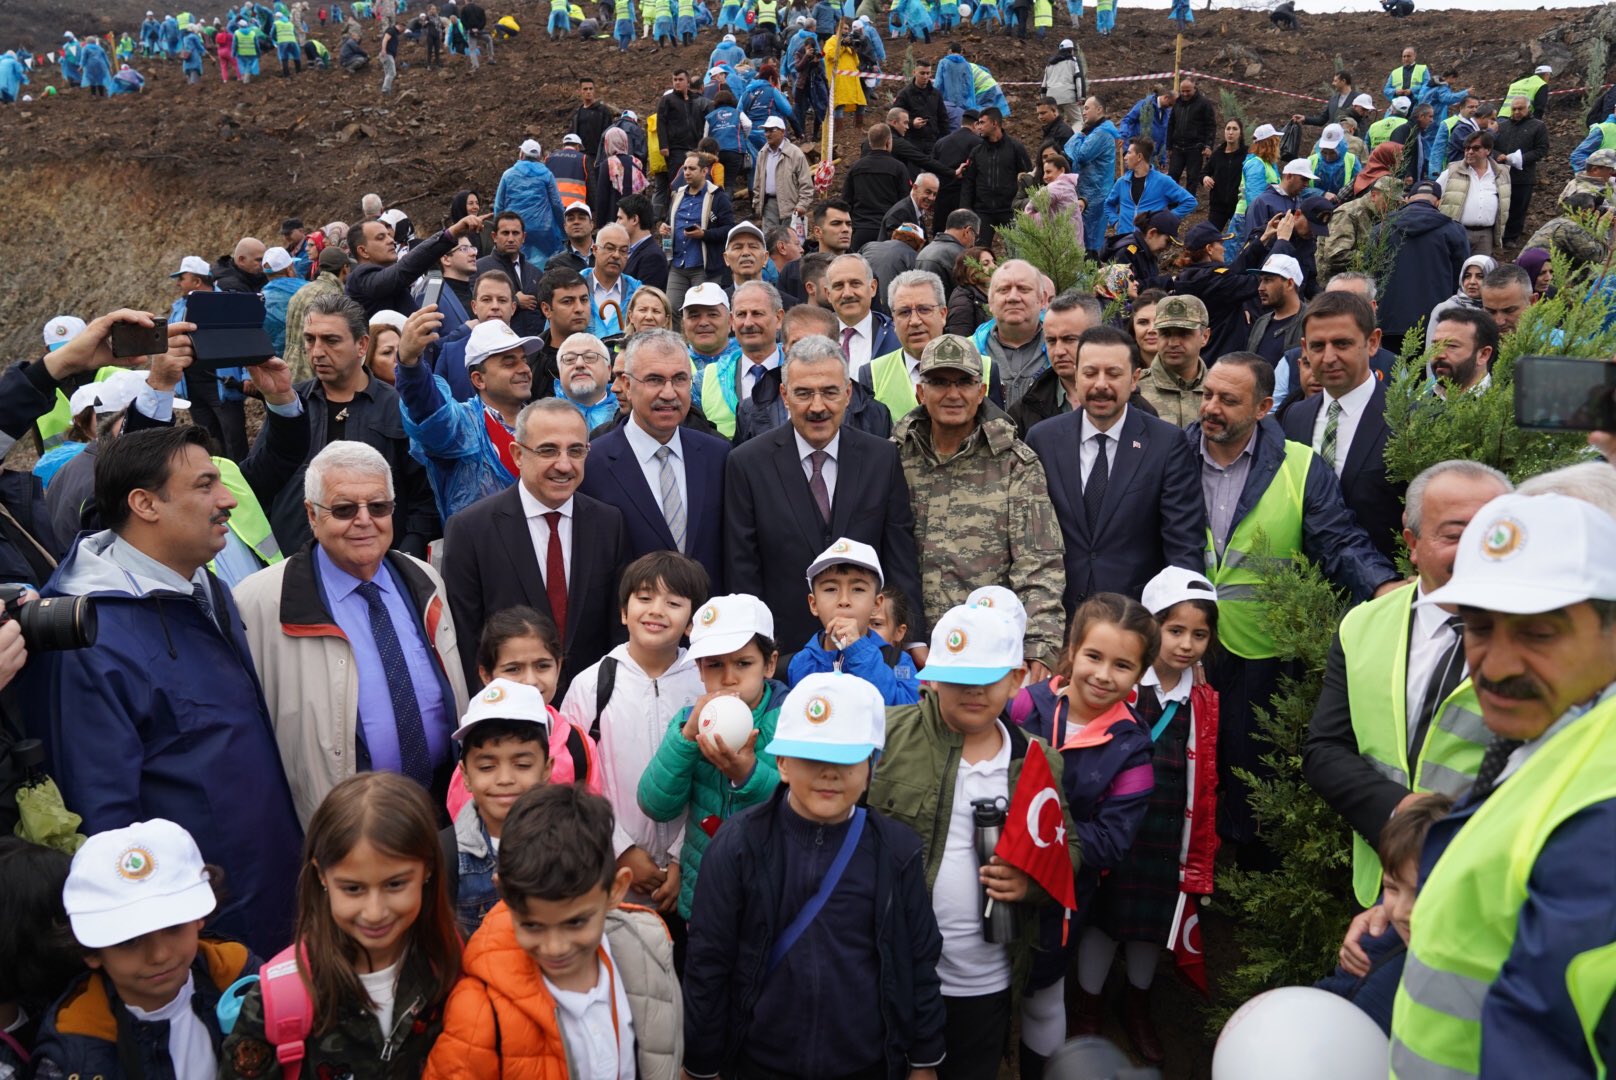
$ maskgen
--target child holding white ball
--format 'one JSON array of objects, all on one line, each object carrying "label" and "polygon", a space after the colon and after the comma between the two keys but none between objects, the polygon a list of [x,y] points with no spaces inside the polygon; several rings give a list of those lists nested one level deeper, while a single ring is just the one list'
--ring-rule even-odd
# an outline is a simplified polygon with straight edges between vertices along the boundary
[{"label": "child holding white ball", "polygon": [[777,713],[788,689],[773,677],[778,658],[772,614],[759,598],[744,593],[711,598],[694,616],[687,655],[697,666],[707,693],[673,718],[665,737],[640,780],[637,799],[643,812],[655,821],[673,821],[684,815],[687,829],[681,856],[679,915],[688,920],[702,858],[713,834],[725,820],[749,806],[767,801],[780,781],[773,755],[758,749],[773,737]]}]

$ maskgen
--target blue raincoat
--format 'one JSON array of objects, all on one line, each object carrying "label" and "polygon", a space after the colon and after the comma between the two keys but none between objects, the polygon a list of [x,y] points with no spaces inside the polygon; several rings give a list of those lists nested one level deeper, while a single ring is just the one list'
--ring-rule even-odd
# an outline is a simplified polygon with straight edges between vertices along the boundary
[{"label": "blue raincoat", "polygon": [[771,115],[776,115],[787,121],[798,136],[802,135],[801,125],[789,101],[780,90],[765,80],[760,79],[751,83],[740,100],[740,109],[748,116],[752,125],[750,139],[753,149],[761,149],[766,143],[763,126],[764,121]]},{"label": "blue raincoat", "polygon": [[1076,133],[1063,150],[1078,174],[1078,196],[1085,201],[1086,209],[1083,215],[1085,245],[1091,252],[1103,248],[1105,233],[1105,200],[1114,181],[1117,156],[1116,145],[1121,133],[1110,119],[1105,119],[1087,134]]},{"label": "blue raincoat", "polygon": [[516,162],[503,174],[496,191],[493,207],[495,215],[510,209],[522,216],[526,230],[523,257],[540,267],[560,250],[564,242],[562,228],[563,208],[554,174],[541,162],[524,159]]},{"label": "blue raincoat", "polygon": [[931,6],[924,0],[899,0],[893,10],[901,32],[905,33],[913,40],[928,37],[934,24]]},{"label": "blue raincoat", "polygon": [[430,372],[424,364],[399,365],[396,372],[396,385],[400,395],[404,430],[410,442],[410,454],[424,465],[441,516],[444,520],[484,497],[506,490],[518,479],[504,464],[486,429],[486,408],[480,396],[456,403],[446,381]]},{"label": "blue raincoat", "polygon": [[8,51],[0,59],[0,102],[9,103],[17,100],[20,86],[30,83],[25,67],[17,58],[14,52]]},{"label": "blue raincoat", "polygon": [[805,44],[812,43],[816,54],[819,50],[819,39],[812,29],[802,28],[796,31],[789,40],[785,53],[781,61],[782,80],[794,79],[796,73],[795,58]]},{"label": "blue raincoat", "polygon": [[935,82],[945,102],[960,109],[978,109],[974,75],[971,64],[962,55],[950,53],[937,62]]},{"label": "blue raincoat", "polygon": [[80,58],[82,67],[81,87],[102,86],[109,95],[114,91],[110,61],[105,50],[97,41],[92,40],[83,45]]},{"label": "blue raincoat", "polygon": [[180,51],[182,55],[182,70],[188,74],[194,73],[200,75],[203,69],[203,61],[206,55],[206,50],[202,39],[193,26],[186,34],[182,40]]},{"label": "blue raincoat", "polygon": [[61,65],[64,78],[71,85],[79,84],[82,76],[81,61],[81,54],[82,46],[69,34],[61,53]]},{"label": "blue raincoat", "polygon": [[721,43],[711,51],[708,63],[709,69],[717,67],[722,64],[728,64],[732,69],[746,58],[744,48],[733,42]]},{"label": "blue raincoat", "polygon": [[165,56],[171,59],[175,55],[181,35],[177,19],[172,14],[163,19],[161,43]]},{"label": "blue raincoat", "polygon": [[615,9],[614,38],[618,41],[621,51],[626,51],[635,39],[635,10],[632,0],[618,0]]}]

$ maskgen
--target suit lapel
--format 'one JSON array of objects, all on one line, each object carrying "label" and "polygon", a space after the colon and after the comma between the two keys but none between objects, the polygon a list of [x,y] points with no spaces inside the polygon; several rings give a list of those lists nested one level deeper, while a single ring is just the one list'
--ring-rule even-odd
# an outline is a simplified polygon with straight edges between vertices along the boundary
[{"label": "suit lapel", "polygon": [[496,522],[500,544],[510,561],[514,576],[528,605],[549,612],[548,598],[532,537],[516,488],[512,486],[502,497],[496,511]]},{"label": "suit lapel", "polygon": [[1123,427],[1118,431],[1117,445],[1101,507],[1098,528],[1103,531],[1105,525],[1117,512],[1124,494],[1138,470],[1149,444],[1144,422],[1136,411],[1130,409]]},{"label": "suit lapel", "polygon": [[[650,488],[639,463],[621,428],[617,434],[621,437],[606,447],[608,472],[627,497],[627,501],[658,534],[668,550],[675,550],[673,538],[661,511],[660,499]],[[631,418],[624,424],[635,422]]]},{"label": "suit lapel", "polygon": [[1377,382],[1374,391],[1354,432],[1340,478],[1344,488],[1355,482],[1361,471],[1365,468],[1371,448],[1378,443],[1380,435],[1385,426],[1384,416],[1385,400],[1382,385]]},{"label": "suit lapel", "polygon": [[568,616],[564,633],[564,649],[571,646],[576,637],[578,624],[583,620],[578,617],[592,602],[598,604],[599,598],[590,598],[591,572],[598,549],[595,543],[595,533],[599,525],[599,516],[593,503],[585,496],[575,494],[574,501],[570,558],[571,566],[568,585]]},{"label": "suit lapel", "polygon": [[855,478],[861,476],[860,470],[865,466],[867,456],[858,441],[850,437],[850,432],[844,429],[841,433],[838,450],[836,491],[832,499],[830,530],[833,537],[849,536],[849,523],[857,501],[853,494]]},{"label": "suit lapel", "polygon": [[[802,535],[814,538],[822,536],[826,526],[819,520],[812,493],[796,452],[794,430],[788,423],[774,432],[775,446],[771,455],[780,489],[786,496],[786,501]],[[834,500],[831,517],[835,517]],[[841,476],[839,462],[838,481]]]}]

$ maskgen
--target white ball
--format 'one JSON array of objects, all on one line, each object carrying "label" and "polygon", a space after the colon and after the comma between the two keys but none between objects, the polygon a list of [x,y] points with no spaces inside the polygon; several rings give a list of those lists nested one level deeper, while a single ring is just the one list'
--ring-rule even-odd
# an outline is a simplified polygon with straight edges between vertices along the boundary
[{"label": "white ball", "polygon": [[726,747],[732,751],[737,751],[745,744],[753,729],[752,712],[740,698],[732,696],[720,696],[709,701],[700,714],[697,725],[699,734],[722,739]]},{"label": "white ball", "polygon": [[1212,1069],[1213,1080],[1386,1080],[1389,1069],[1389,1039],[1368,1015],[1344,998],[1317,988],[1294,986],[1265,992],[1248,1001],[1229,1019],[1216,1044]]},{"label": "white ball", "polygon": [[962,18],[970,18],[973,10],[969,4],[960,4],[958,10],[959,16]]}]

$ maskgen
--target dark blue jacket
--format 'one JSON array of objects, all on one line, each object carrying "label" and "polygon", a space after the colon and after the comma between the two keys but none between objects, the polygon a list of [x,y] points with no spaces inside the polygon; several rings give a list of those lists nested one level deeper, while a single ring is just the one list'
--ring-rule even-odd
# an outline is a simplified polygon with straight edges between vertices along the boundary
[{"label": "dark blue jacket", "polygon": [[654,234],[633,247],[624,267],[623,274],[638,281],[643,285],[649,285],[666,290],[669,273],[668,261],[660,242]]},{"label": "dark blue jacket", "polygon": [[1451,282],[1457,282],[1470,250],[1468,235],[1458,221],[1445,216],[1435,205],[1416,200],[1393,212],[1372,230],[1369,244],[1386,243],[1393,254],[1390,275],[1382,287],[1377,317],[1388,347],[1396,351],[1403,335],[1451,294]]},{"label": "dark blue jacket", "polygon": [[[696,888],[683,983],[685,1007],[685,1068],[693,1074],[737,1075],[737,1067],[753,1034],[754,1009],[765,987],[765,965],[771,946],[794,914],[781,911],[780,892],[785,875],[784,802],[788,788],[783,784],[768,803],[747,809],[725,823],[708,849]],[[936,968],[942,946],[925,880],[926,870],[921,839],[911,830],[869,810],[858,850],[876,856],[875,909],[880,914],[876,934],[878,966],[866,975],[879,986],[888,1076],[906,1077],[910,1061],[922,1066],[940,1061],[944,1055],[945,1014]],[[779,1040],[781,1031],[759,1031],[759,1039]],[[810,1040],[816,1033],[804,1029],[795,1036]]]},{"label": "dark blue jacket", "polygon": [[1365,936],[1359,942],[1370,959],[1370,973],[1361,977],[1350,974],[1338,965],[1334,973],[1316,982],[1315,986],[1349,1000],[1364,1012],[1389,1036],[1395,997],[1407,956],[1407,947],[1395,929],[1389,926],[1381,936],[1373,938]]},{"label": "dark blue jacket", "polygon": [[[9,365],[0,377],[0,458],[34,428],[35,422],[54,407],[57,384],[50,376],[43,362],[18,362]],[[26,470],[0,470],[0,503],[55,559],[64,552],[66,540],[56,538],[39,479]],[[48,576],[48,564],[35,553],[33,560],[5,534],[0,534],[0,581],[28,583],[37,586]]]},{"label": "dark blue jacket", "polygon": [[432,366],[433,373],[442,378],[449,387],[452,397],[457,401],[464,401],[476,396],[476,390],[469,380],[469,375],[464,360],[471,329],[468,325],[463,324],[452,333],[444,335],[437,344],[437,354]]},{"label": "dark blue jacket", "polygon": [[302,835],[240,616],[228,590],[209,575],[217,621],[206,616],[190,595],[140,584],[104,555],[114,533],[84,534],[41,592],[43,596],[93,596],[99,620],[99,638],[92,648],[38,654],[27,667],[30,734],[43,741],[66,805],[80,815],[87,835],[158,817],[176,821],[194,837],[206,862],[222,866],[229,891],[214,920],[213,930],[271,956],[290,939]]},{"label": "dark blue jacket", "polygon": [[[1386,393],[1384,381],[1371,372],[1374,388],[1370,401],[1345,452],[1340,482],[1344,500],[1377,549],[1390,560],[1400,551],[1404,500],[1407,484],[1390,479],[1383,454],[1391,433],[1385,419]],[[1311,444],[1320,409],[1324,408],[1327,395],[1321,392],[1308,399],[1297,401],[1281,422],[1287,438],[1293,441]]]},{"label": "dark blue jacket", "polygon": [[[35,1076],[41,1080],[59,1080],[65,1076],[99,1077],[105,1080],[176,1080],[176,1068],[168,1050],[169,1021],[140,1021],[124,1007],[109,979],[97,971],[85,973],[70,986],[44,1019],[34,1053]],[[193,980],[192,1010],[207,1029],[217,1055],[223,1040],[215,1008],[224,991],[239,978],[260,968],[261,960],[236,942],[203,940],[191,968]]]},{"label": "dark blue jacket", "polygon": [[[1321,568],[1327,578],[1361,602],[1372,598],[1377,587],[1400,576],[1392,563],[1374,547],[1365,531],[1345,503],[1336,473],[1315,454],[1310,465],[1304,489],[1302,553]],[[1285,435],[1277,421],[1270,416],[1259,422],[1254,431],[1253,460],[1230,526],[1231,532],[1262,497],[1278,473],[1285,454]],[[1185,429],[1185,437],[1198,459],[1201,452],[1201,426],[1199,420]],[[1289,553],[1276,551],[1272,554],[1281,558]]]}]

